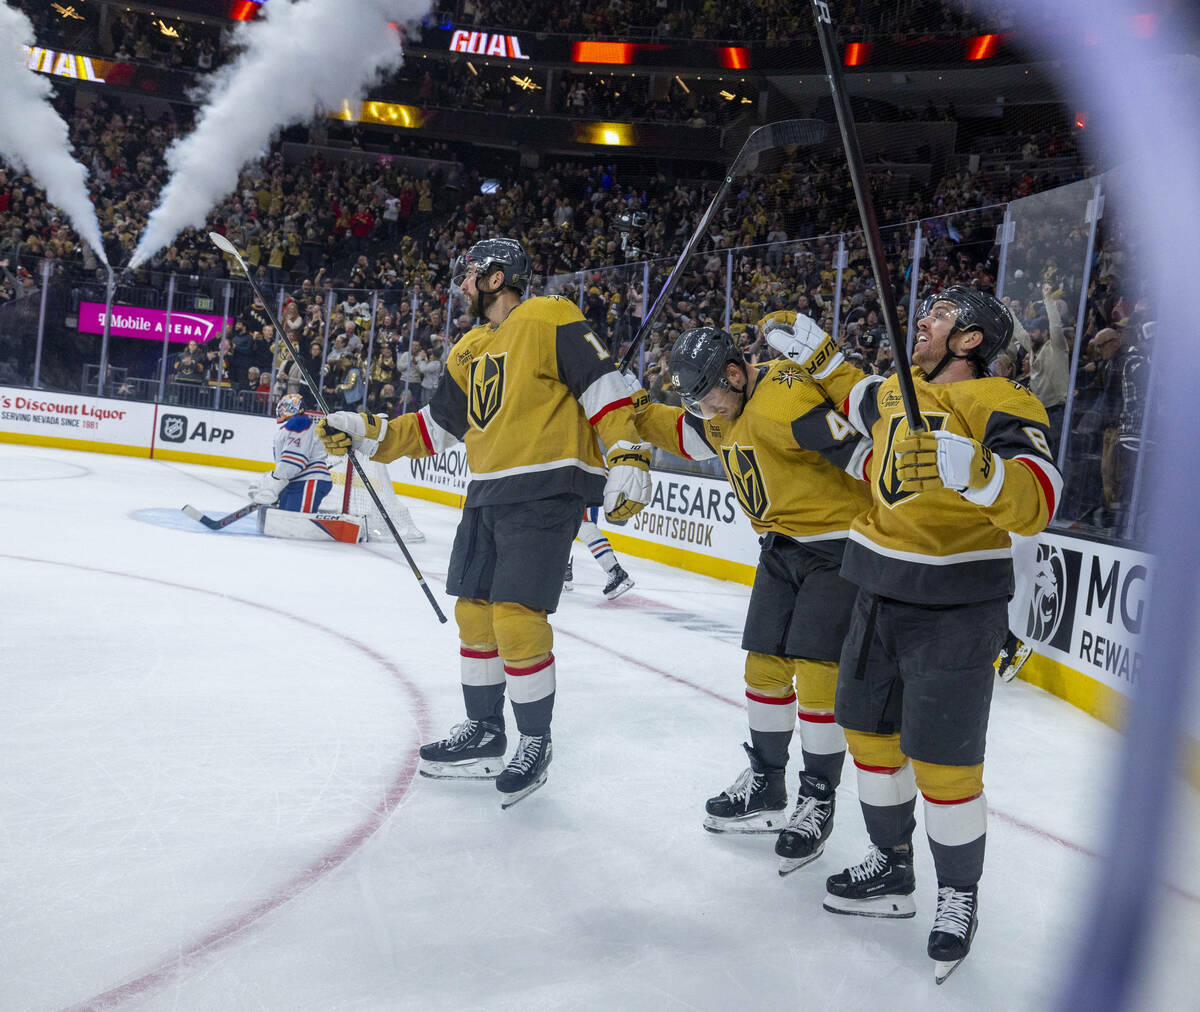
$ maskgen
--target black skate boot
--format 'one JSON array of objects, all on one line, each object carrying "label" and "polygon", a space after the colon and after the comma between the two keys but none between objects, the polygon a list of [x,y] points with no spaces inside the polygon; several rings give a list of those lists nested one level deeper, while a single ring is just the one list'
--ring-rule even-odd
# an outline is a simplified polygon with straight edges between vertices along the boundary
[{"label": "black skate boot", "polygon": [[1022,641],[1010,632],[1001,651],[998,662],[998,671],[1000,679],[1005,683],[1013,681],[1021,668],[1032,653],[1032,645]]},{"label": "black skate boot", "polygon": [[609,579],[603,592],[607,599],[611,600],[620,596],[634,586],[634,582],[619,564],[609,573]]},{"label": "black skate boot", "polygon": [[494,779],[500,774],[507,745],[502,717],[483,720],[467,720],[453,727],[448,737],[421,747],[419,773],[423,776],[436,779]]},{"label": "black skate boot", "polygon": [[915,889],[915,877],[913,872],[911,846],[892,849],[881,849],[871,845],[863,862],[827,879],[827,895],[823,903],[824,909],[832,912],[882,918],[912,918],[917,910],[912,895]]},{"label": "black skate boot", "polygon": [[784,827],[787,800],[783,768],[764,767],[758,752],[751,745],[743,744],[751,764],[728,789],[706,802],[705,830],[716,833],[755,833],[776,832]]},{"label": "black skate boot", "polygon": [[819,857],[832,830],[835,807],[835,792],[827,780],[819,775],[800,772],[796,807],[776,842],[775,851],[780,858],[779,869],[780,876],[786,875]]},{"label": "black skate boot", "polygon": [[545,783],[547,776],[547,769],[552,757],[551,735],[533,736],[522,734],[515,753],[496,780],[496,787],[503,795],[501,806],[504,810],[513,805]]},{"label": "black skate boot", "polygon": [[928,943],[928,954],[935,962],[935,982],[940,985],[957,967],[968,953],[978,924],[977,910],[978,906],[977,885],[964,890],[939,884],[936,915]]},{"label": "black skate boot", "polygon": [[566,591],[573,591],[573,559],[569,559],[564,575],[563,588]]}]

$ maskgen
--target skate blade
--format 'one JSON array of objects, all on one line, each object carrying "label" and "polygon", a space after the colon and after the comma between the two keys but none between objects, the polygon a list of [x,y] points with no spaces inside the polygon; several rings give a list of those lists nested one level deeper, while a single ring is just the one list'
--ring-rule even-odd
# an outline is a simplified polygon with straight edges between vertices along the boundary
[{"label": "skate blade", "polygon": [[545,772],[528,786],[520,791],[512,794],[503,795],[500,806],[503,811],[510,808],[535,791],[543,785],[547,779],[547,775]]},{"label": "skate blade", "polygon": [[952,974],[963,961],[965,957],[952,961],[934,961],[934,974],[935,984],[940,985]]},{"label": "skate blade", "polygon": [[611,591],[605,593],[605,597],[609,600],[613,600],[620,596],[634,587],[634,582],[630,579],[624,581]]},{"label": "skate blade", "polygon": [[854,900],[827,894],[822,906],[827,911],[840,914],[887,919],[904,919],[914,917],[916,912],[915,901],[911,895],[894,895],[877,897],[861,900]]},{"label": "skate blade", "polygon": [[563,590],[569,592],[574,590],[574,586],[573,583],[564,583]]},{"label": "skate blade", "polygon": [[504,768],[505,762],[503,755],[491,758],[469,760],[459,763],[447,763],[421,759],[418,770],[420,775],[431,779],[450,780],[494,780]]},{"label": "skate blade", "polygon": [[1032,646],[1028,644],[1023,644],[1016,652],[1012,658],[1000,672],[1000,677],[1003,682],[1010,682],[1014,680],[1023,665],[1032,653]]},{"label": "skate blade", "polygon": [[781,857],[779,862],[778,873],[781,878],[810,863],[819,857],[822,853],[824,848],[824,843],[818,849],[808,856],[795,858]]},{"label": "skate blade", "polygon": [[781,810],[780,812],[757,813],[747,816],[729,819],[706,815],[703,825],[704,829],[715,834],[750,834],[779,833],[787,823],[787,813]]}]

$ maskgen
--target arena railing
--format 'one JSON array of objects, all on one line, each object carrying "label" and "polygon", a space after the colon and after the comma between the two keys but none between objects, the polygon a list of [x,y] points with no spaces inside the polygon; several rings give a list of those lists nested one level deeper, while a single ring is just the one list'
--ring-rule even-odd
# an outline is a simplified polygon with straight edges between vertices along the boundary
[{"label": "arena railing", "polygon": [[[1066,482],[1054,524],[1100,537],[1137,542],[1144,511],[1139,505],[1141,448],[1150,437],[1152,313],[1141,302],[1136,264],[1126,255],[1123,279],[1096,274],[1119,257],[1119,218],[1103,210],[1110,179],[1102,175],[1010,202],[887,226],[882,229],[905,342],[915,325],[915,309],[922,297],[952,283],[992,284],[1037,341],[1064,340],[1070,357],[1067,384],[1046,394],[1053,450]],[[0,302],[0,381],[11,386],[208,406],[217,410],[270,413],[276,396],[296,385],[287,355],[271,335],[245,337],[262,326],[247,285],[234,279],[150,268],[146,284],[118,284],[107,336],[104,329],[105,272],[28,257],[10,263],[2,276],[7,298]],[[715,325],[734,333],[752,361],[764,361],[772,353],[759,339],[755,322],[772,308],[802,308],[835,334],[853,362],[868,371],[887,371],[892,352],[881,322],[871,311],[873,281],[860,232],[848,232],[695,253],[634,363],[654,399],[672,402],[665,361],[673,339],[690,326]],[[357,290],[327,287],[305,293],[300,275],[274,268],[259,279],[277,316],[290,328],[328,395],[347,405],[394,412],[418,408],[428,396],[440,362],[469,321],[463,303],[449,294],[444,269],[422,279]],[[631,219],[625,228],[594,246],[594,257],[608,265],[535,279],[529,293],[561,295],[574,301],[615,358],[623,356],[675,261],[645,257],[646,223]],[[1042,352],[1030,378],[1018,365],[1032,357],[1016,342],[993,364],[993,371],[1045,391]],[[366,377],[365,400],[335,384],[346,351],[357,352]],[[1048,282],[1063,330],[1050,327],[1041,283]],[[1092,339],[1104,328],[1122,338],[1117,354]],[[662,468],[696,470],[695,465],[660,454]],[[250,386],[247,362],[266,378]],[[185,361],[189,338],[199,341],[190,362]]]}]

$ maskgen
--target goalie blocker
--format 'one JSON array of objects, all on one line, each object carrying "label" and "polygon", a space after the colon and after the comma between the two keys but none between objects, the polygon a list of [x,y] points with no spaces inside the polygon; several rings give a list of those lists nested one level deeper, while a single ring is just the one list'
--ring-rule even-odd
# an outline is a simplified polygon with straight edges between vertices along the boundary
[{"label": "goalie blocker", "polygon": [[367,539],[367,522],[365,517],[342,513],[325,512],[311,513],[301,513],[263,506],[258,513],[258,528],[260,533],[274,537],[320,541],[336,541],[354,544]]}]

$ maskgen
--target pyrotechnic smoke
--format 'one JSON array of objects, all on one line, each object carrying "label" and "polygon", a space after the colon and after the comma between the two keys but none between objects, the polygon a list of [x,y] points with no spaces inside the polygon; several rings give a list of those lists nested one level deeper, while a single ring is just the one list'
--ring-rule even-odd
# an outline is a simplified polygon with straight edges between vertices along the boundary
[{"label": "pyrotechnic smoke", "polygon": [[29,172],[46,194],[48,200],[65,214],[81,238],[107,263],[102,245],[100,227],[86,186],[87,170],[71,156],[67,125],[50,104],[51,85],[47,76],[29,70],[27,47],[36,43],[33,26],[24,13],[5,4],[0,4],[0,117],[0,154],[20,169]]},{"label": "pyrotechnic smoke", "polygon": [[263,19],[241,27],[244,50],[233,64],[218,73],[193,131],[167,149],[166,160],[172,174],[129,265],[134,268],[170,242],[184,227],[201,227],[213,206],[236,187],[240,170],[248,162],[264,154],[275,131],[290,124],[309,121],[318,109],[340,109],[344,100],[358,100],[380,72],[398,67],[403,57],[397,30],[388,23],[419,19],[429,8],[429,0],[298,0],[294,4],[272,3],[265,6]]}]

